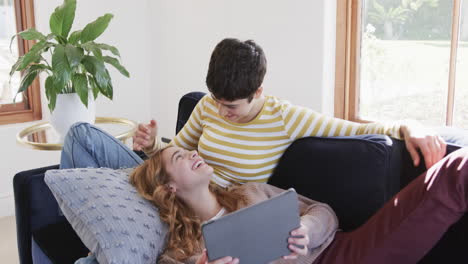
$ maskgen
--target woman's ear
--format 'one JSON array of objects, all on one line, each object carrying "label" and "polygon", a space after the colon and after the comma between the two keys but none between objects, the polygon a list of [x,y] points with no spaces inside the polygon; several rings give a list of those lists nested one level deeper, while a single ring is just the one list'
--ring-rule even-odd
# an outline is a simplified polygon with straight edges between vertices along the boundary
[{"label": "woman's ear", "polygon": [[176,192],[176,187],[172,184],[170,183],[166,185],[168,191],[174,193]]},{"label": "woman's ear", "polygon": [[261,85],[256,91],[254,95],[255,98],[259,98],[262,94],[263,92],[263,88]]}]

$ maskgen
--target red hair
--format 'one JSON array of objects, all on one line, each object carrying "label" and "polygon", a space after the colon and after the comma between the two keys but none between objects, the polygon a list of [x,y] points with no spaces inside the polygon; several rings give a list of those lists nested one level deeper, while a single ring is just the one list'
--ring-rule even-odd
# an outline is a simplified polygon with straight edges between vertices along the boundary
[{"label": "red hair", "polygon": [[[201,220],[186,203],[167,188],[167,185],[171,179],[164,166],[162,159],[162,153],[167,147],[158,151],[150,158],[134,170],[130,176],[130,182],[134,185],[141,196],[155,204],[159,209],[159,213],[161,220],[167,223],[169,227],[169,235],[167,247],[165,252],[170,252],[173,258],[179,261],[183,261],[192,256],[202,251],[201,244],[202,237],[201,226]],[[219,204],[225,208],[228,213],[238,209],[240,202],[244,200],[243,196],[239,193],[230,191],[214,184],[210,182],[209,189],[214,194]]]}]

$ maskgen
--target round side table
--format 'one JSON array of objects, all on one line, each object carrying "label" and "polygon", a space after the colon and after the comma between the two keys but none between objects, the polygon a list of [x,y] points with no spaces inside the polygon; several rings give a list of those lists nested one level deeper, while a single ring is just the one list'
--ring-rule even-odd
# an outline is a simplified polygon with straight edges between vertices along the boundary
[{"label": "round side table", "polygon": [[[38,150],[61,150],[62,146],[59,135],[54,130],[49,122],[41,122],[21,130],[17,135],[17,143]],[[96,117],[95,125],[103,129],[125,143],[125,141],[133,136],[137,128],[137,123],[128,119],[108,117]]]}]

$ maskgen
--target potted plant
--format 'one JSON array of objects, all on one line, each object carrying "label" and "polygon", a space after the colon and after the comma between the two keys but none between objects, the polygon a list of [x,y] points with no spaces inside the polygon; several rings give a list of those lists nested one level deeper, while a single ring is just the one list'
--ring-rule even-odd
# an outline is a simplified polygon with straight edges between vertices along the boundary
[{"label": "potted plant", "polygon": [[[119,63],[120,53],[116,47],[94,41],[106,30],[113,14],[106,14],[89,23],[81,30],[70,33],[75,16],[76,6],[76,0],[64,0],[63,4],[57,7],[51,15],[49,23],[51,33],[47,35],[43,34],[32,28],[23,31],[12,37],[12,41],[18,35],[26,40],[37,41],[26,54],[18,58],[17,62],[11,68],[10,77],[17,71],[23,71],[18,93],[24,92],[41,72],[48,75],[45,81],[45,93],[48,100],[48,106],[51,112],[51,123],[57,131],[63,137],[68,129],[74,122],[81,121],[94,122],[94,101],[100,93],[112,100],[113,96],[113,88],[111,80],[106,64],[112,65],[124,76],[129,77],[129,72]],[[49,60],[43,55],[51,53]],[[67,124],[58,124],[63,121]]]}]

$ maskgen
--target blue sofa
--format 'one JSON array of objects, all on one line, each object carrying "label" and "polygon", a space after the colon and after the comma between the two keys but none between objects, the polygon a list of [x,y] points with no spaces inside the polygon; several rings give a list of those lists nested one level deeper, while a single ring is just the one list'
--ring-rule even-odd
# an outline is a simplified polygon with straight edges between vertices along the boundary
[{"label": "blue sofa", "polygon": [[[411,159],[404,146],[404,142],[380,135],[366,135],[368,136],[326,138],[310,137],[297,140],[287,149],[268,183],[284,188],[294,187],[298,192],[313,199],[330,204],[339,217],[341,228],[346,231],[352,230],[362,224],[377,210],[396,193],[424,170],[422,166],[416,168],[412,166]],[[86,255],[89,251],[82,243],[60,211],[55,199],[44,182],[44,172],[50,169],[57,169],[58,165],[21,172],[15,175],[13,182],[15,199],[18,248],[21,264],[43,263],[72,263],[78,258]],[[433,250],[430,251],[420,263],[468,263],[468,255],[463,251],[468,243],[468,218],[464,217],[450,229]],[[195,105],[205,93],[195,92],[183,96],[179,103],[176,132],[181,129],[189,117]],[[447,148],[448,154],[461,146],[449,144]]]}]

